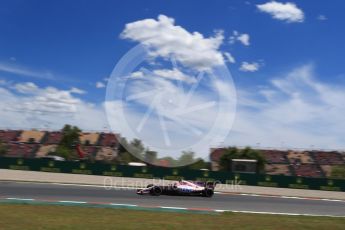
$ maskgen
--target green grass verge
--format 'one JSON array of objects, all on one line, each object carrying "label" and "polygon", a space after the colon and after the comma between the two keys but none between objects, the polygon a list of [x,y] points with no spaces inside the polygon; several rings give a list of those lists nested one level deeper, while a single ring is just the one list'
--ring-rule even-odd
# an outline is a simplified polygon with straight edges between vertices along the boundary
[{"label": "green grass verge", "polygon": [[248,229],[278,229],[282,230],[307,229],[344,229],[345,223],[345,218],[317,217],[295,216],[268,215],[258,214],[224,213],[215,215],[188,213],[177,213],[146,211],[142,211],[125,209],[120,209],[64,206],[44,205],[12,204],[0,204],[0,229],[4,230],[11,229],[24,229],[29,230],[33,229],[37,230],[42,229],[78,229],[82,230],[87,229],[182,229]]}]

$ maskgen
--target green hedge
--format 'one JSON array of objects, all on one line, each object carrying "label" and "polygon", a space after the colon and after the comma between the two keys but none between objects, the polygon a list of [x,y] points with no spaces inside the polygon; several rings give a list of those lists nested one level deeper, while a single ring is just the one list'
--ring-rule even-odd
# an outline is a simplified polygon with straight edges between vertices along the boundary
[{"label": "green hedge", "polygon": [[224,172],[192,170],[183,167],[177,168],[151,167],[142,167],[122,165],[115,165],[99,163],[58,161],[43,159],[30,159],[14,158],[0,157],[0,168],[4,169],[23,170],[51,172],[80,174],[97,175],[123,177],[152,178],[156,178],[172,180],[184,179],[189,180],[212,181],[218,181],[222,183],[261,186],[287,188],[296,188],[322,190],[337,191],[345,191],[345,180],[341,180],[322,178],[311,178],[275,175],[253,174],[244,174]]}]

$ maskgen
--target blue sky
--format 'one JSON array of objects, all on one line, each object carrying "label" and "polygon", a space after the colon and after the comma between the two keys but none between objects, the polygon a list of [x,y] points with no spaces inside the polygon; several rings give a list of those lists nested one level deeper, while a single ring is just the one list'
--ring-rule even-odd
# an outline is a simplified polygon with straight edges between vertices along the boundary
[{"label": "blue sky", "polygon": [[[60,114],[61,120],[51,115],[54,111],[49,103],[54,100],[73,101],[65,107],[59,101],[59,110],[66,111],[70,114],[79,113],[74,121],[86,129],[99,130],[107,126],[103,106],[107,81],[114,67],[124,54],[143,41],[132,36],[121,37],[127,24],[148,19],[158,20],[160,14],[174,20],[174,25],[179,26],[189,33],[198,32],[206,39],[217,37],[220,33],[223,41],[213,50],[223,56],[224,63],[231,72],[237,91],[237,112],[233,131],[224,143],[240,145],[286,146],[297,147],[343,148],[345,144],[341,127],[331,121],[343,122],[337,115],[344,112],[341,100],[345,98],[342,92],[345,87],[344,54],[345,31],[343,27],[345,2],[340,0],[328,1],[296,1],[288,3],[284,1],[140,1],[25,1],[2,1],[0,12],[0,79],[4,108],[10,104],[27,100],[20,108],[10,108],[0,121],[0,126],[5,127],[41,128],[44,122],[44,127],[57,128],[62,124],[64,115]],[[90,124],[89,118],[84,116],[81,111],[100,118]],[[235,60],[230,62],[225,56],[228,52]],[[47,111],[37,111],[45,104],[49,107]],[[79,102],[84,108],[74,108]],[[272,130],[282,129],[278,135]],[[25,113],[25,119],[16,115]],[[39,101],[40,96],[49,99]],[[302,114],[296,118],[294,113]],[[322,137],[327,132],[327,138]]]}]

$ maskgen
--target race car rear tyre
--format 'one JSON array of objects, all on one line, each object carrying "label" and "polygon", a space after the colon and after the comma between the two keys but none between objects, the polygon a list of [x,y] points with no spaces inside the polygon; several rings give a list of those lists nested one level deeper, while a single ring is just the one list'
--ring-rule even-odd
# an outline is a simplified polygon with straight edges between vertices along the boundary
[{"label": "race car rear tyre", "polygon": [[212,197],[214,195],[214,191],[211,189],[207,189],[207,188],[203,191],[202,195],[205,197]]},{"label": "race car rear tyre", "polygon": [[151,189],[150,194],[156,196],[157,196],[161,195],[162,191],[162,188],[158,186],[155,186]]}]

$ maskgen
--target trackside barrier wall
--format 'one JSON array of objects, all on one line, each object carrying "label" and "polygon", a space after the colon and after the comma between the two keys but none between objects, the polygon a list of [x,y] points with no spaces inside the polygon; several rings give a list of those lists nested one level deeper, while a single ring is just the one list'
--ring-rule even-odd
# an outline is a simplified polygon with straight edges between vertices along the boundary
[{"label": "trackside barrier wall", "polygon": [[48,172],[65,173],[110,176],[119,177],[152,178],[171,180],[180,180],[178,179],[205,181],[218,181],[222,184],[264,186],[270,187],[306,189],[337,191],[345,191],[345,180],[321,178],[312,178],[276,175],[235,173],[218,171],[210,171],[192,170],[184,167],[176,168],[169,168],[149,166],[145,167],[122,165],[105,164],[98,162],[92,163],[88,162],[68,161],[56,161],[45,159],[32,159],[16,158],[0,157],[0,168],[5,169],[39,171]]}]

